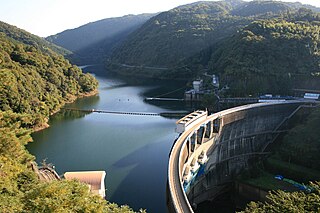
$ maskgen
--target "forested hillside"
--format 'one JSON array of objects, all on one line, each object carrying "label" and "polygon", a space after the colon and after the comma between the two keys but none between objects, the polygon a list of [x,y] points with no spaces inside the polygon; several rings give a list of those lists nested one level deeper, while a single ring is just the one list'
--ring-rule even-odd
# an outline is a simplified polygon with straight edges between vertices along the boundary
[{"label": "forested hillside", "polygon": [[302,9],[297,12],[288,14],[284,17],[275,19],[256,21],[244,28],[232,37],[224,42],[217,51],[215,51],[209,61],[210,67],[210,72],[219,74],[223,83],[230,85],[230,93],[236,96],[242,96],[252,94],[257,94],[265,92],[269,92],[275,94],[289,94],[292,88],[303,87],[301,88],[319,89],[319,85],[310,83],[309,79],[319,77],[320,71],[319,63],[320,61],[320,52],[318,48],[320,41],[319,35],[320,29],[320,15],[304,9]]},{"label": "forested hillside", "polygon": [[17,41],[21,42],[25,44],[34,46],[38,48],[42,51],[46,53],[49,48],[55,52],[64,55],[66,55],[72,53],[68,50],[47,41],[39,37],[29,33],[25,31],[12,26],[0,21],[0,31],[9,37]]},{"label": "forested hillside", "polygon": [[[295,82],[299,81],[297,75],[313,74],[318,72],[317,62],[318,58],[317,47],[318,15],[309,9],[301,9],[304,5],[297,3],[287,3],[275,1],[254,1],[250,2],[236,1],[222,1],[220,2],[200,2],[182,6],[160,14],[150,19],[139,29],[130,35],[126,41],[115,51],[108,63],[109,68],[122,74],[135,75],[143,75],[158,78],[182,78],[191,79],[197,77],[205,72],[221,75],[222,85],[231,87],[230,94],[239,96],[268,92],[284,94],[292,87],[292,81],[287,82],[288,75]],[[305,6],[314,10],[320,10],[311,6]],[[301,84],[309,84],[304,81],[300,81]],[[259,74],[259,78],[252,77]],[[278,77],[274,79],[276,73]]]},{"label": "forested hillside", "polygon": [[126,42],[121,45],[114,53],[111,58],[111,63],[116,64],[125,64],[141,66],[170,67],[174,66],[178,62],[187,58],[229,35],[233,34],[239,29],[250,23],[250,18],[238,18],[228,15],[232,9],[232,5],[226,2],[199,2],[192,4],[181,6],[166,12],[164,12],[152,18],[144,24],[141,28],[130,35]]},{"label": "forested hillside", "polygon": [[34,36],[2,22],[0,28],[0,40],[1,44],[0,49],[0,67],[1,71],[0,94],[1,101],[0,108],[3,111],[10,111],[22,114],[29,115],[31,119],[26,127],[32,128],[43,124],[50,114],[58,110],[66,102],[72,101],[77,97],[96,90],[97,86],[97,82],[90,74],[83,74],[81,70],[64,59],[62,55],[58,54],[49,48],[51,47],[43,45],[47,42],[40,38],[33,39]]},{"label": "forested hillside", "polygon": [[119,207],[89,193],[87,186],[76,181],[55,181],[48,183],[41,183],[32,169],[33,156],[29,154],[24,145],[32,141],[30,134],[34,129],[41,128],[46,122],[50,114],[60,109],[63,104],[83,95],[94,94],[97,88],[97,82],[93,76],[84,73],[78,68],[70,63],[59,54],[55,52],[50,48],[57,50],[55,46],[42,39],[10,25],[0,22],[0,212],[131,212],[128,207]]},{"label": "forested hillside", "polygon": [[254,16],[258,14],[265,14],[269,13],[269,14],[273,13],[278,14],[282,12],[290,9],[290,6],[282,2],[268,1],[264,1],[263,3],[260,1],[253,1],[253,2],[245,4],[243,4],[231,11],[232,15],[241,16]]},{"label": "forested hillside", "polygon": [[90,64],[103,63],[106,58],[107,58],[114,47],[119,44],[132,32],[138,28],[155,14],[141,14],[139,15],[128,15],[121,17],[105,19],[90,23],[84,25],[74,29],[69,29],[55,35],[50,36],[46,38],[49,41],[60,46],[72,51],[72,53],[66,56],[74,63],[83,65],[86,64]]},{"label": "forested hillside", "polygon": [[159,76],[164,75],[170,75],[173,67],[180,67],[185,65],[184,61],[204,50],[220,42],[236,33],[236,32],[249,24],[253,21],[259,19],[266,19],[278,16],[281,13],[291,9],[287,4],[279,2],[262,1],[256,2],[230,1],[226,1],[212,2],[199,2],[178,7],[166,12],[164,12],[154,17],[147,22],[138,30],[131,34],[128,38],[113,54],[109,63],[110,67],[123,64],[139,66],[144,66],[165,67],[170,69],[169,73],[160,73]]}]

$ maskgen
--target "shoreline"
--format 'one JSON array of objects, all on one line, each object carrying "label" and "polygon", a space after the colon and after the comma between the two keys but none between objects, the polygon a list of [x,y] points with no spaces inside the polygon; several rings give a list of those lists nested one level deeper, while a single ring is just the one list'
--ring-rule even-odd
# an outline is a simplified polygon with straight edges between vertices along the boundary
[{"label": "shoreline", "polygon": [[[61,108],[67,104],[72,103],[79,99],[94,96],[99,94],[99,93],[98,89],[97,89],[90,92],[80,94],[77,96],[72,97],[69,101],[64,102],[58,109],[50,113],[50,117],[51,116],[59,112],[60,112]],[[49,118],[45,118],[45,122],[38,125],[32,128],[32,133],[41,131],[42,130],[49,128],[51,126],[48,123],[50,119]]]},{"label": "shoreline", "polygon": [[[125,77],[139,77],[152,79],[159,80],[172,80],[183,81],[187,81],[190,79],[187,77],[179,77],[162,75],[166,73],[156,73],[146,72],[138,68],[118,67],[120,66],[115,67],[108,65],[106,67],[107,69],[110,73]],[[111,71],[113,70],[118,70],[116,71]]]}]

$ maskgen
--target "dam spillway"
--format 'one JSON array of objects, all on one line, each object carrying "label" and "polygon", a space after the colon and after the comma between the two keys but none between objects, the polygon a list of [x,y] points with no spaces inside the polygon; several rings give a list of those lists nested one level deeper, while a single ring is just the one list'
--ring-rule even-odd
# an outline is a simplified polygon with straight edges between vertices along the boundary
[{"label": "dam spillway", "polygon": [[[188,127],[183,131],[179,131],[180,134],[173,145],[169,158],[168,171],[167,204],[169,212],[193,212],[193,207],[202,202],[213,199],[229,187],[234,179],[242,170],[248,166],[248,161],[269,153],[265,151],[267,146],[272,143],[279,134],[287,130],[287,126],[288,122],[293,115],[303,107],[309,107],[315,104],[314,102],[292,101],[275,103],[262,103],[246,105],[225,110],[205,117],[201,114],[201,119],[191,117],[192,113],[181,120],[188,120]],[[207,161],[201,164],[201,157],[207,156]],[[200,169],[196,170],[195,165],[200,162]]]}]

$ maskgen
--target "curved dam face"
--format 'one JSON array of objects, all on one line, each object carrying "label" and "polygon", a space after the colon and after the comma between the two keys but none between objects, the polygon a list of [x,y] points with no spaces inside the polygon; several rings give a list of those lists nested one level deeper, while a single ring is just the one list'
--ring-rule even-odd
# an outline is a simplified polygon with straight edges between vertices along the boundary
[{"label": "curved dam face", "polygon": [[169,212],[193,212],[193,207],[204,201],[213,199],[221,193],[228,189],[234,179],[244,168],[248,166],[249,161],[268,154],[265,150],[268,145],[273,142],[280,133],[286,130],[287,121],[302,107],[307,104],[299,101],[288,101],[279,103],[261,103],[242,106],[222,111],[209,116],[203,111],[195,112],[185,117],[177,122],[177,129],[180,135],[175,142],[170,153],[168,169],[167,203]]}]

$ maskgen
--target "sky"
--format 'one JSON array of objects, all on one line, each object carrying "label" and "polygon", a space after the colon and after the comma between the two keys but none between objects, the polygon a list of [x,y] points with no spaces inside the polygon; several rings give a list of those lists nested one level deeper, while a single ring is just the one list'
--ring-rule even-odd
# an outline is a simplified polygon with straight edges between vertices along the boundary
[{"label": "sky", "polygon": [[[68,29],[76,28],[87,23],[92,22],[106,18],[114,17],[118,17],[129,14],[154,13],[168,10],[180,5],[196,2],[198,0],[0,0],[0,20],[7,23],[14,25],[27,31],[39,36],[44,37],[58,33]],[[291,2],[296,1],[320,7],[320,0],[281,0]]]}]

